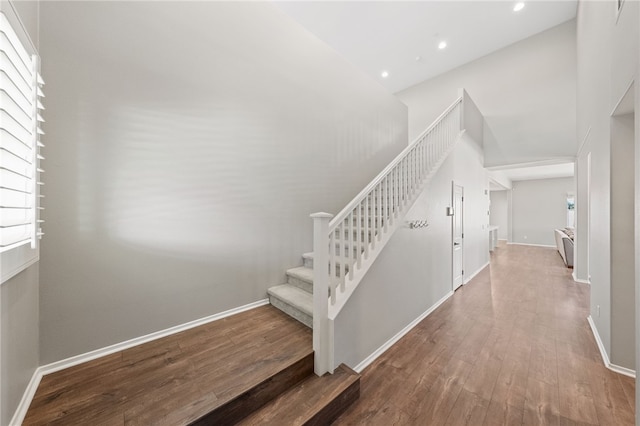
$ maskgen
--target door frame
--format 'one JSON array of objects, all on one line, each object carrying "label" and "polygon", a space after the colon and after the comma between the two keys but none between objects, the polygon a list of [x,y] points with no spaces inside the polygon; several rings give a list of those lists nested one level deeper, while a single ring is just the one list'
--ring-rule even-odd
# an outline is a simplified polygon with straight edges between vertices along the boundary
[{"label": "door frame", "polygon": [[[452,291],[454,291],[465,284],[464,277],[464,186],[459,184],[455,180],[452,181],[451,194],[451,205],[453,210],[451,226],[451,255],[452,265],[451,263],[452,279],[451,283],[452,287]],[[462,273],[460,285],[456,286],[455,283],[455,260],[454,262],[455,254],[455,225],[456,217],[459,213],[461,219],[460,224],[461,229],[460,232],[462,234],[460,252],[461,250],[460,259]],[[456,209],[455,199],[456,195],[456,187],[460,188],[461,192],[461,209]]]}]

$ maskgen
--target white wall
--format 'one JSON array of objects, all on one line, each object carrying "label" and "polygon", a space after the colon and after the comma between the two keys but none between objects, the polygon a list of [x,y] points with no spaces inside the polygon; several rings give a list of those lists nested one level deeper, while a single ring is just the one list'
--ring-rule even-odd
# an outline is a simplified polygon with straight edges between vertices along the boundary
[{"label": "white wall", "polygon": [[507,240],[508,238],[509,221],[508,206],[508,199],[507,195],[510,190],[499,190],[497,191],[490,191],[490,224],[498,227],[498,238],[502,240]]},{"label": "white wall", "polygon": [[488,186],[488,178],[483,166],[482,152],[477,142],[465,137],[458,145],[427,186],[407,215],[406,221],[427,220],[429,224],[428,228],[411,229],[407,226],[398,229],[360,284],[335,321],[336,357],[337,364],[342,362],[354,367],[446,295],[452,290],[452,218],[446,215],[446,207],[452,204],[452,181],[464,187],[464,261],[465,281],[489,262],[488,235],[488,221],[489,197],[484,193]]},{"label": "white wall", "polygon": [[41,31],[44,77],[47,82],[46,187],[49,203],[46,214],[49,231],[42,247],[41,276],[42,363],[47,363],[266,298],[266,288],[285,281],[285,269],[300,265],[302,252],[311,250],[312,222],[308,214],[318,211],[337,212],[407,144],[407,111],[404,105],[269,3],[197,2],[42,2]]},{"label": "white wall", "polygon": [[[39,365],[39,291],[38,264],[36,263],[0,285],[0,425],[8,425],[35,370]],[[23,26],[37,49],[38,45],[38,2],[9,2],[5,0],[0,0],[0,8],[8,18],[15,29]],[[24,247],[19,250],[3,253],[0,271],[3,276],[12,271],[25,260],[38,255],[29,248]],[[28,44],[26,38],[22,44]]]},{"label": "white wall", "polygon": [[570,21],[493,53],[434,78],[398,93],[398,97],[409,106],[409,135],[413,138],[423,130],[449,105],[451,94],[461,87],[466,89],[484,116],[484,146],[486,167],[546,160],[561,157],[574,157],[576,152],[575,112],[576,108],[576,54],[575,21]]},{"label": "white wall", "polygon": [[[609,359],[626,360],[633,358],[632,349],[613,348],[612,341],[617,339],[614,334],[626,331],[613,326],[612,317],[631,324],[633,315],[629,313],[627,308],[612,299],[611,263],[612,247],[617,241],[612,241],[611,166],[611,114],[633,79],[637,80],[639,10],[637,2],[625,1],[621,14],[616,16],[616,2],[583,2],[579,3],[577,21],[578,71],[578,108],[577,112],[578,138],[584,142],[578,153],[577,166],[578,185],[577,198],[577,252],[576,278],[591,281],[591,316]],[[590,208],[587,202],[587,158],[590,152],[592,160],[591,173]],[[638,108],[638,95],[634,103]],[[592,255],[587,255],[590,246]],[[638,135],[636,134],[636,148],[638,143]]]},{"label": "white wall", "polygon": [[575,181],[574,177],[564,178],[543,179],[513,182],[512,195],[512,218],[513,243],[556,246],[554,229],[567,227],[567,195],[575,192]]}]

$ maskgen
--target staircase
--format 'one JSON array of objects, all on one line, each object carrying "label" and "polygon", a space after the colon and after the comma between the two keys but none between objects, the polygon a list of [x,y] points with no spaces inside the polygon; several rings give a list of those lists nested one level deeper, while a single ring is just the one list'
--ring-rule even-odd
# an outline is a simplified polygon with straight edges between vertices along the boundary
[{"label": "staircase", "polygon": [[333,354],[334,320],[377,257],[397,229],[405,224],[405,217],[427,183],[438,170],[463,134],[463,100],[469,96],[463,90],[461,95],[442,115],[399,155],[336,216],[326,213],[316,213],[310,216],[314,219],[314,251],[302,255],[303,265],[286,271],[287,282],[267,289],[271,304],[309,327],[313,328],[313,346],[315,353],[315,373],[320,376],[335,369]]},{"label": "staircase", "polygon": [[[314,252],[309,252],[302,255],[303,266],[296,267],[286,271],[287,282],[267,289],[269,300],[272,305],[309,327],[313,328],[313,304]],[[348,251],[349,244],[344,245],[336,244],[336,277],[347,274],[358,257],[358,252],[362,255],[365,250],[364,246],[365,236],[361,231],[359,242],[357,236],[358,232],[353,230],[353,237],[351,238],[352,254],[346,257],[340,255],[340,250]],[[344,240],[349,241],[349,232],[345,231]],[[373,239],[376,233],[370,233],[369,239]],[[376,220],[372,215],[369,219],[370,223]],[[332,295],[330,289],[328,296]]]}]

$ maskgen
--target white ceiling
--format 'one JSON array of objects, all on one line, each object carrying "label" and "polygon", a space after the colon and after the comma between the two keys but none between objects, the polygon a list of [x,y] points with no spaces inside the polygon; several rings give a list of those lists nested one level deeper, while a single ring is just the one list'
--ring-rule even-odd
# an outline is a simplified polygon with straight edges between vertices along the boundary
[{"label": "white ceiling", "polygon": [[[524,9],[518,12],[513,11],[514,2],[510,1],[321,1],[275,2],[278,7],[350,61],[394,93],[445,72],[576,17],[577,0],[546,1],[527,1]],[[444,50],[438,50],[438,43],[444,39],[448,45]],[[380,77],[384,69],[390,74],[387,79]]]}]

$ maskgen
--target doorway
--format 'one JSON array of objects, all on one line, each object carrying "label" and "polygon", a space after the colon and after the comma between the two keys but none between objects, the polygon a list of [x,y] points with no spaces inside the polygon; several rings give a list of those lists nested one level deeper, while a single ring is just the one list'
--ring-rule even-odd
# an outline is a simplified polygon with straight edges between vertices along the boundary
[{"label": "doorway", "polygon": [[452,222],[452,265],[453,269],[452,278],[453,276],[452,289],[454,291],[462,285],[464,276],[463,263],[464,239],[464,190],[462,186],[453,183],[452,190],[453,221]]}]

